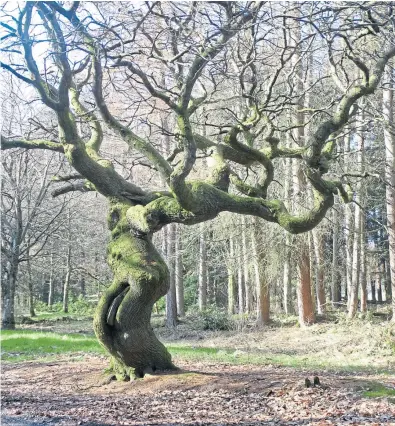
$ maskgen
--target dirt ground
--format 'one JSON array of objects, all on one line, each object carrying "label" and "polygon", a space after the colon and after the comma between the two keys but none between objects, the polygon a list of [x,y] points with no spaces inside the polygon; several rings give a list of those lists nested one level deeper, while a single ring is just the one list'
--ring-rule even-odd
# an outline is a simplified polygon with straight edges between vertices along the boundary
[{"label": "dirt ground", "polygon": [[[79,361],[67,358],[48,363],[27,362],[15,364],[2,364],[2,425],[26,426],[31,425],[83,425],[87,426],[124,425],[285,425],[289,426],[310,425],[395,425],[395,398],[364,398],[361,393],[378,382],[390,387],[395,388],[395,379],[390,376],[343,374],[270,366],[249,366],[188,362],[175,360],[182,369],[181,373],[149,377],[131,382],[108,382],[103,372],[108,364],[107,358],[91,356]],[[306,376],[312,380],[315,375],[319,376],[321,386],[309,388],[304,387]]]}]

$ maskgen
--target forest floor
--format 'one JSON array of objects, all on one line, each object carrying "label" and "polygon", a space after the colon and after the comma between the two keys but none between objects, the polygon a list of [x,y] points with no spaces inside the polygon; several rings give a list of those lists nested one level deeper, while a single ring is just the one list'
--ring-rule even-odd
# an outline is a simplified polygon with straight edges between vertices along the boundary
[{"label": "forest floor", "polygon": [[[161,327],[157,330],[163,341],[168,345],[176,363],[182,369],[176,374],[154,375],[130,382],[108,381],[104,371],[108,364],[108,359],[94,342],[89,322],[66,320],[25,327],[32,329],[25,337],[35,338],[51,330],[51,344],[61,345],[72,332],[76,333],[75,349],[64,353],[41,353],[39,348],[26,357],[21,348],[14,344],[15,353],[7,342],[12,336],[3,335],[2,358],[2,424],[18,426],[36,425],[167,425],[293,425],[395,425],[395,357],[393,347],[394,330],[387,322],[373,321],[357,321],[350,323],[321,323],[305,329],[289,326],[273,326],[261,331],[252,330],[220,332],[195,331],[182,323],[175,334]],[[314,376],[319,376],[320,386],[305,388],[305,378],[312,380]],[[86,340],[84,353],[78,351],[78,337]]]}]

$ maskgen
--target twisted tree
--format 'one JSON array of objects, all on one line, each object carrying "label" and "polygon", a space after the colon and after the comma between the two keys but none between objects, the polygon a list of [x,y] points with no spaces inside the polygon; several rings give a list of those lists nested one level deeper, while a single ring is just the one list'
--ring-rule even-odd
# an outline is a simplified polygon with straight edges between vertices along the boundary
[{"label": "twisted tree", "polygon": [[[34,90],[58,123],[58,138],[24,138],[12,131],[1,137],[1,148],[45,149],[62,152],[77,174],[59,178],[68,184],[55,190],[55,196],[73,190],[99,192],[109,200],[108,222],[112,237],[108,249],[108,261],[115,278],[99,303],[94,321],[95,334],[112,355],[114,368],[122,377],[143,376],[146,372],[175,368],[168,352],[156,337],[150,325],[150,316],[154,303],[167,292],[169,284],[168,268],[151,241],[153,234],[169,223],[195,224],[212,219],[224,211],[256,216],[279,225],[289,232],[296,234],[311,230],[322,220],[338,194],[346,201],[351,200],[343,181],[330,173],[330,165],[336,158],[336,146],[343,128],[355,116],[357,100],[376,92],[386,64],[395,54],[392,8],[385,3],[371,5],[319,3],[278,5],[261,2],[213,2],[169,3],[153,2],[135,6],[130,3],[73,3],[68,8],[61,2],[26,2],[20,10],[12,10],[12,5],[3,5],[2,67]],[[114,133],[134,151],[144,156],[144,164],[159,174],[167,190],[150,190],[121,176],[113,161],[102,157],[101,148],[108,132]],[[306,197],[307,208],[292,212],[278,197],[276,170],[280,157],[297,160],[306,179],[306,192],[312,191],[314,197]],[[301,94],[294,86],[292,77],[301,75],[291,60],[297,50],[301,60],[315,54],[317,62],[327,61],[329,68],[312,73],[310,86]],[[299,99],[309,93],[318,95],[325,91],[324,105],[318,97],[312,107],[299,113],[298,124],[288,123],[289,111],[295,109]],[[292,147],[285,143],[285,135],[295,127],[309,125],[307,141],[295,140]],[[206,179],[193,179],[194,170],[199,164],[199,153],[210,159],[210,169]],[[156,140],[157,133],[173,139],[172,154],[165,159],[163,146]],[[292,26],[301,26],[302,38],[296,41],[292,36]],[[158,111],[169,118],[160,124],[152,118]],[[305,61],[302,68],[306,74],[310,65]]]}]

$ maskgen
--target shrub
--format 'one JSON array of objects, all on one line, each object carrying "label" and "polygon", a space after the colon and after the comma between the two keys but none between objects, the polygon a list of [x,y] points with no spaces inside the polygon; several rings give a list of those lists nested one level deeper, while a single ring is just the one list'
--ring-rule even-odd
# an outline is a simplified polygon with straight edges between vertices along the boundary
[{"label": "shrub", "polygon": [[[85,316],[93,316],[94,312],[97,305],[97,301],[93,301],[86,299],[81,295],[76,298],[69,301],[68,309],[69,313],[74,314]],[[62,313],[63,307],[62,302],[57,302],[50,306],[45,303],[41,301],[35,301],[35,310],[39,313]]]},{"label": "shrub", "polygon": [[57,302],[52,304],[52,306],[48,306],[47,303],[40,301],[35,301],[35,310],[38,312],[50,312],[52,313],[61,312],[63,307],[61,302]]},{"label": "shrub", "polygon": [[216,331],[223,330],[229,330],[233,328],[233,322],[226,311],[226,310],[218,308],[214,306],[208,306],[205,311],[198,312],[194,314],[194,326],[196,329]]},{"label": "shrub", "polygon": [[85,298],[81,295],[76,299],[72,300],[69,304],[69,312],[75,314],[86,316],[91,316],[93,315],[97,305],[97,301],[91,301]]}]

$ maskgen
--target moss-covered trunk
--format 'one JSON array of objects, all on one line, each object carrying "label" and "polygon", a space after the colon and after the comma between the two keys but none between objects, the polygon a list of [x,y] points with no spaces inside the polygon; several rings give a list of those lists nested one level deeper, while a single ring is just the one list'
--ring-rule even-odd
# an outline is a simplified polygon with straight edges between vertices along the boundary
[{"label": "moss-covered trunk", "polygon": [[134,229],[132,217],[133,209],[130,205],[120,203],[111,205],[109,221],[112,237],[108,247],[108,262],[114,274],[114,281],[101,298],[94,320],[94,329],[99,340],[113,357],[113,366],[116,373],[126,379],[133,374],[137,377],[143,377],[145,373],[171,369],[175,368],[168,351],[155,335],[150,324],[150,319],[153,306],[158,299],[166,294],[169,286],[169,274],[166,264],[152,243],[151,234],[140,233]]}]

